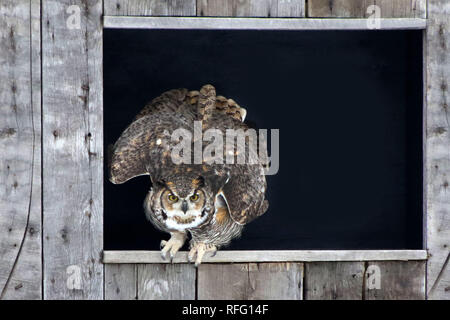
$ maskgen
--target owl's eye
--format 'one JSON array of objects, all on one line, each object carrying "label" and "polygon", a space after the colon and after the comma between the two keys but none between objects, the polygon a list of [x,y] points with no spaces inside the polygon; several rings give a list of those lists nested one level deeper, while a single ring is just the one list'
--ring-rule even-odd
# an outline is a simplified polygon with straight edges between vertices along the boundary
[{"label": "owl's eye", "polygon": [[199,199],[199,195],[197,193],[193,195],[190,197],[191,202],[192,201],[197,201]]},{"label": "owl's eye", "polygon": [[169,194],[168,196],[168,200],[172,202],[176,202],[178,199],[178,197],[172,194]]}]

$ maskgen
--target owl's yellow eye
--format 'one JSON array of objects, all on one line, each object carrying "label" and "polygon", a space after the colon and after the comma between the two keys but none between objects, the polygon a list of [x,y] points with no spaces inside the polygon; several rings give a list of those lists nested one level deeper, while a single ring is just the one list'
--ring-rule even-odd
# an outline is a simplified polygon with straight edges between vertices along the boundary
[{"label": "owl's yellow eye", "polygon": [[199,195],[197,194],[195,194],[191,196],[190,199],[192,201],[197,201],[199,199]]},{"label": "owl's yellow eye", "polygon": [[169,194],[168,196],[168,200],[172,202],[176,202],[178,199],[178,197],[172,194]]}]

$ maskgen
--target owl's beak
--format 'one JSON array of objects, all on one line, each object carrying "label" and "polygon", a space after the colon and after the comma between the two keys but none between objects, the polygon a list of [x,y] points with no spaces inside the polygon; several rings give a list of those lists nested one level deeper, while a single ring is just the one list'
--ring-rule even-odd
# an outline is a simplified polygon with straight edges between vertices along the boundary
[{"label": "owl's beak", "polygon": [[183,200],[181,207],[182,211],[186,214],[186,213],[188,209],[188,205],[186,200]]}]

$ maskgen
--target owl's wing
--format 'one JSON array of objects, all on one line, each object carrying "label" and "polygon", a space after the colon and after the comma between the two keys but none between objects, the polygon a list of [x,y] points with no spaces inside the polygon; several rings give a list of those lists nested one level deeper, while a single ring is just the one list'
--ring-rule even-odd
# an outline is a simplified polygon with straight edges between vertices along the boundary
[{"label": "owl's wing", "polygon": [[200,91],[189,91],[185,89],[176,89],[168,91],[156,98],[141,111],[130,125],[122,134],[111,150],[110,173],[110,181],[116,184],[123,183],[134,177],[142,175],[150,175],[154,180],[162,168],[171,164],[170,154],[172,149],[171,140],[171,135],[174,130],[182,128],[192,131],[194,121],[204,119],[205,111],[214,109],[214,113],[227,115],[228,121],[243,120],[246,114],[245,109],[241,108],[232,100],[220,96],[216,97],[214,87],[210,85],[204,85]]},{"label": "owl's wing", "polygon": [[236,222],[240,224],[245,224],[249,222],[263,214],[267,211],[269,203],[265,198],[266,181],[264,175],[261,176],[258,168],[250,169],[245,169],[242,167],[239,169],[233,170],[232,176],[222,189],[222,192],[229,208],[231,218]]},{"label": "owl's wing", "polygon": [[183,102],[194,107],[193,110],[201,115],[204,115],[205,106],[211,98],[215,102],[209,105],[213,106],[214,112],[225,114],[244,123],[247,113],[246,109],[237,104],[233,99],[228,99],[223,96],[216,96],[215,88],[211,85],[205,85],[198,91],[195,90],[189,91],[183,88],[170,90],[164,93],[160,96],[154,99],[140,111],[140,113],[133,119],[136,120],[142,117],[168,108],[175,111],[179,108],[179,104]]},{"label": "owl's wing", "polygon": [[187,89],[176,89],[164,93],[143,109],[132,123],[126,128],[112,148],[111,156],[111,160],[109,164],[110,170],[110,181],[116,184],[120,184],[125,182],[134,177],[142,175],[149,175],[153,178],[158,175],[162,167],[171,163],[171,152],[172,145],[171,138],[171,134],[175,129],[182,128],[190,130],[195,114],[189,110],[184,102],[187,93]]},{"label": "owl's wing", "polygon": [[139,119],[145,116],[151,115],[162,111],[165,112],[176,112],[182,104],[188,97],[188,90],[184,88],[174,89],[167,91],[163,93],[158,97],[154,99],[148,104],[138,113],[134,119],[134,121]]}]

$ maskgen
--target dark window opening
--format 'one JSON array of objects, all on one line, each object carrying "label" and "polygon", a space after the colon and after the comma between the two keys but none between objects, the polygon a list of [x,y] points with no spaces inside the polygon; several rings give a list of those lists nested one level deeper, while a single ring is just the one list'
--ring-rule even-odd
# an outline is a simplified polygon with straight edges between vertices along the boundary
[{"label": "dark window opening", "polygon": [[[182,87],[197,91],[206,82],[215,85],[219,94],[233,99],[248,110],[248,121],[260,128],[280,128],[280,169],[277,175],[268,177],[268,198],[271,204],[267,213],[247,226],[241,238],[233,241],[228,249],[238,250],[315,249],[422,249],[422,31],[208,31],[180,30],[129,30],[105,29],[104,34],[104,137],[105,155],[108,145],[114,142],[146,103],[166,90]],[[150,184],[149,177],[139,177],[120,185],[113,185],[107,180],[105,156],[104,217],[105,250],[159,250],[159,242],[169,236],[158,231],[146,220],[142,205]]]}]

